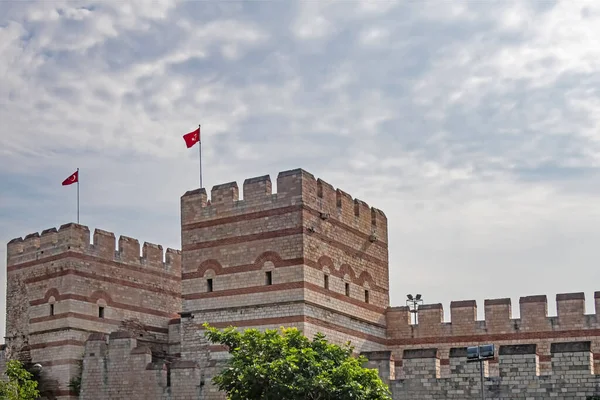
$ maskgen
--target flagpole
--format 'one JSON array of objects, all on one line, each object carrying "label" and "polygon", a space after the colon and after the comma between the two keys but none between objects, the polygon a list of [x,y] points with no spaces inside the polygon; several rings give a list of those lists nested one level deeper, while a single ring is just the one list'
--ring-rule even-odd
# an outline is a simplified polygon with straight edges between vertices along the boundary
[{"label": "flagpole", "polygon": [[201,137],[201,126],[199,123],[199,133],[198,131],[199,137],[199,162],[200,182],[200,188],[203,188],[202,175],[202,154],[201,150],[202,146]]},{"label": "flagpole", "polygon": [[79,183],[80,179],[79,174],[79,168],[77,168],[77,224],[79,224]]}]

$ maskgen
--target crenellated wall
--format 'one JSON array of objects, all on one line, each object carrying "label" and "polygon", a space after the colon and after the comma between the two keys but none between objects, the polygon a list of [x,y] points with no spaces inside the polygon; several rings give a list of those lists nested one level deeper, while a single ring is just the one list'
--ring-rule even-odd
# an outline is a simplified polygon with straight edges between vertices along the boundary
[{"label": "crenellated wall", "polygon": [[[269,175],[245,179],[241,193],[236,182],[213,186],[209,199],[204,188],[187,192],[181,197],[182,239],[182,291],[184,315],[181,320],[181,355],[184,360],[198,359],[201,355],[195,343],[203,321],[218,326],[234,325],[240,328],[255,327],[260,328],[299,327],[308,337],[320,330],[337,343],[352,341],[358,351],[383,349],[386,341],[385,310],[389,302],[387,219],[383,213],[301,169],[279,172],[275,194]],[[212,351],[212,356],[219,359],[218,351]]]},{"label": "crenellated wall", "polygon": [[12,356],[42,364],[55,394],[60,398],[72,398],[68,386],[69,380],[78,373],[85,342],[90,332],[108,333],[121,330],[129,331],[148,344],[156,353],[167,353],[168,323],[181,309],[180,291],[181,279],[181,252],[170,248],[164,252],[162,246],[149,243],[140,244],[138,240],[122,236],[117,241],[113,233],[97,229],[91,235],[88,227],[76,224],[65,224],[58,229],[54,228],[11,240],[7,247],[7,311],[6,332],[7,350]]},{"label": "crenellated wall", "polygon": [[[402,350],[437,344],[442,358],[442,373],[447,374],[450,347],[462,344],[468,345],[494,342],[497,346],[525,341],[537,344],[541,356],[540,365],[542,371],[550,371],[550,342],[557,341],[590,340],[595,357],[596,368],[600,370],[600,319],[597,315],[600,311],[600,292],[595,292],[596,309],[594,314],[585,314],[585,297],[583,293],[566,293],[556,295],[557,316],[549,316],[547,296],[541,295],[521,297],[519,302],[520,318],[513,318],[511,300],[507,298],[485,300],[485,320],[477,321],[477,304],[474,300],[455,301],[450,304],[451,322],[443,321],[443,308],[441,304],[432,304],[418,307],[418,325],[411,324],[409,307],[390,307],[387,311],[387,326],[390,349],[394,352],[397,365],[402,365]],[[498,373],[497,364],[492,363],[489,370],[494,374]]]},{"label": "crenellated wall", "polygon": [[442,304],[427,304],[419,307],[418,324],[412,324],[409,308],[389,306],[388,228],[386,214],[301,169],[279,172],[276,193],[268,175],[244,180],[241,192],[236,181],[212,187],[209,199],[205,189],[190,190],[181,197],[181,252],[131,238],[77,224],[68,224],[11,240],[7,246],[7,305],[6,348],[0,351],[0,364],[14,357],[43,364],[45,377],[59,399],[76,398],[68,388],[69,380],[79,374],[83,356],[83,399],[224,399],[210,381],[227,359],[226,349],[206,342],[202,325],[206,321],[217,327],[260,328],[298,327],[309,337],[320,331],[333,343],[351,342],[356,351],[368,355],[369,363],[392,388],[395,399],[478,399],[478,365],[465,362],[466,346],[488,343],[496,344],[496,358],[484,364],[488,399],[582,399],[595,393],[599,383],[593,372],[600,370],[600,292],[595,292],[595,313],[586,315],[584,293],[557,294],[557,316],[549,316],[547,296],[525,296],[519,300],[520,318],[514,318],[510,299],[485,299],[485,319],[477,320],[477,302],[468,299],[450,303],[450,321],[445,321]]},{"label": "crenellated wall", "polygon": [[[539,361],[540,357],[539,350],[536,344],[525,343],[516,345],[504,345],[499,347],[497,362],[499,366],[499,376],[490,376],[488,372],[488,361],[483,362],[485,398],[497,400],[545,400],[549,398],[563,400],[585,400],[589,397],[600,395],[600,375],[596,375],[593,364],[593,355],[590,341],[574,342],[552,343],[550,351],[551,369],[546,373],[541,373]],[[438,348],[430,348],[403,350],[403,378],[389,381],[394,400],[433,400],[437,399],[476,400],[481,399],[481,374],[479,362],[467,362],[465,347],[450,349],[450,374],[446,377],[441,377],[440,353]],[[382,375],[389,374],[388,366],[393,363],[393,356],[382,357],[382,353],[370,354],[365,355],[372,360],[371,364],[379,368]]]}]

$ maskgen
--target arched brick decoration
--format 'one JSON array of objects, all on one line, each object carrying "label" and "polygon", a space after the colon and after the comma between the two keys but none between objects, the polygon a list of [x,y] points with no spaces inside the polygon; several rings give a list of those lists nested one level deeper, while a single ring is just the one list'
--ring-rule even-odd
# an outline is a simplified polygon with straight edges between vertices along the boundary
[{"label": "arched brick decoration", "polygon": [[267,251],[258,256],[254,263],[255,267],[260,270],[263,266],[265,262],[269,261],[272,262],[276,269],[282,265],[282,259],[279,254],[273,251]]},{"label": "arched brick decoration", "polygon": [[353,284],[354,283],[356,282],[356,276],[354,270],[348,264],[345,264],[341,265],[338,271],[338,276],[343,277],[346,275],[348,275]]},{"label": "arched brick decoration", "polygon": [[45,302],[48,303],[50,298],[50,297],[54,297],[55,301],[59,301],[60,299],[60,295],[58,289],[54,288],[50,288],[52,289],[48,289],[45,294],[44,297]]},{"label": "arched brick decoration", "polygon": [[198,275],[201,277],[205,276],[206,272],[210,269],[214,271],[215,275],[219,275],[223,273],[223,268],[220,263],[216,260],[212,259],[208,259],[201,263],[198,269]]},{"label": "arched brick decoration", "polygon": [[111,305],[112,303],[112,299],[106,292],[102,290],[98,290],[98,291],[93,292],[90,298],[94,303],[98,303],[98,300],[103,299],[106,303],[106,305]]},{"label": "arched brick decoration", "polygon": [[340,267],[336,269],[333,261],[330,257],[323,255],[318,259],[317,263],[318,269],[326,273],[344,280],[345,275],[348,275],[350,282],[359,286],[364,286],[367,281],[369,289],[384,291],[375,282],[371,275],[366,271],[361,272],[357,278],[355,271],[350,265],[346,264],[341,265]]},{"label": "arched brick decoration", "polygon": [[366,282],[367,284],[368,282],[369,287],[375,287],[377,286],[374,281],[370,274],[366,271],[363,271],[359,276],[357,279],[356,284],[364,286]]},{"label": "arched brick decoration", "polygon": [[317,264],[322,271],[324,266],[325,267],[329,267],[330,272],[333,272],[335,269],[333,261],[330,257],[323,255],[318,259]]}]

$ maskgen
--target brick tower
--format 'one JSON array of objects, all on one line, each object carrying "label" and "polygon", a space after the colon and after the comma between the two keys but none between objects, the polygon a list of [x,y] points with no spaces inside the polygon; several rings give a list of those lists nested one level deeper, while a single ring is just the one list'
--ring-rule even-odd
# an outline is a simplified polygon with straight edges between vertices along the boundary
[{"label": "brick tower", "polygon": [[[182,239],[182,327],[181,353],[184,360],[201,360],[202,323],[208,322],[217,327],[232,325],[241,328],[253,327],[261,328],[297,327],[310,337],[319,330],[338,343],[350,340],[358,352],[384,349],[386,339],[385,310],[389,303],[387,221],[384,214],[303,170],[299,169],[279,173],[277,179],[277,193],[273,193],[270,176],[247,179],[243,185],[243,200],[239,199],[238,184],[233,182],[212,187],[210,202],[204,189],[187,192],[181,197]],[[213,348],[210,357],[219,358],[219,349]]]},{"label": "brick tower", "polygon": [[80,373],[79,363],[83,356],[85,343],[91,333],[109,333],[122,330],[135,334],[136,338],[158,354],[167,353],[168,321],[180,311],[180,290],[181,256],[178,250],[167,249],[165,262],[162,246],[144,243],[140,254],[140,245],[137,240],[123,236],[119,238],[117,251],[115,234],[96,229],[91,244],[89,227],[76,224],[66,224],[57,229],[53,228],[10,241],[7,247],[7,298],[6,355],[42,365],[42,393],[51,398],[67,399],[76,398],[69,387],[69,381]]}]

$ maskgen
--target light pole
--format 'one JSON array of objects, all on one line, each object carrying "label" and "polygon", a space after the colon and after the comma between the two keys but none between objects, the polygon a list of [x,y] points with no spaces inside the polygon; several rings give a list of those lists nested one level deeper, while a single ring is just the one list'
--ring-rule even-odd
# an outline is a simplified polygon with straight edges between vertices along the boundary
[{"label": "light pole", "polygon": [[485,391],[484,380],[483,365],[483,361],[488,360],[494,359],[494,351],[495,349],[493,344],[486,344],[484,345],[468,347],[467,350],[467,362],[479,362],[480,373],[481,393],[481,399],[485,400]]},{"label": "light pole", "polygon": [[417,294],[413,298],[413,294],[408,294],[406,303],[409,308],[409,311],[414,314],[414,322],[415,326],[417,324],[417,320],[418,306],[423,303],[422,297],[421,294]]}]

